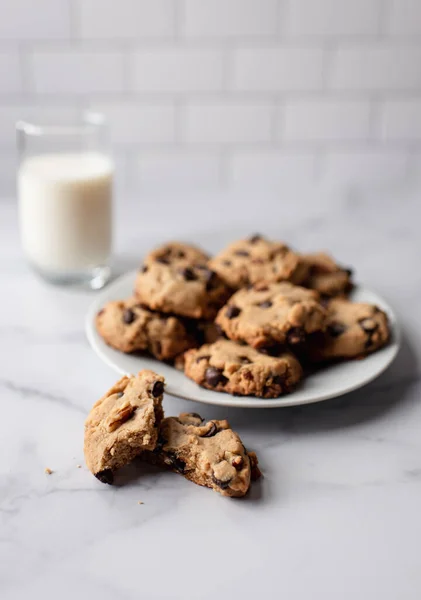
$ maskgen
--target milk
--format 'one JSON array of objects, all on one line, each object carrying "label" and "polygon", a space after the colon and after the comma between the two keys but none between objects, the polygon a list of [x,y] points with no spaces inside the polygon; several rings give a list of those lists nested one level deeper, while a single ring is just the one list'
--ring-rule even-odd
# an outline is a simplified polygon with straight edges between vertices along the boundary
[{"label": "milk", "polygon": [[30,262],[42,271],[59,274],[82,272],[106,263],[111,253],[112,184],[113,174],[112,161],[107,156],[92,152],[41,154],[25,159],[18,170],[19,215],[23,247]]}]

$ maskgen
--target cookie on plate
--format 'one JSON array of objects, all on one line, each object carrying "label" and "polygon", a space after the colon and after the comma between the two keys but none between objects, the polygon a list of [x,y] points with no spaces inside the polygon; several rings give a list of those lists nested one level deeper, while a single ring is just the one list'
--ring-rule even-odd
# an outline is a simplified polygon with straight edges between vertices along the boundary
[{"label": "cookie on plate", "polygon": [[248,346],[239,344],[230,340],[220,339],[214,343],[205,345],[200,348],[187,351],[184,355],[184,369],[187,376],[203,387],[216,391],[247,396],[251,395],[266,398],[275,398],[292,391],[301,379],[303,374],[302,369],[297,359],[290,353],[284,351],[275,356],[262,353]]},{"label": "cookie on plate", "polygon": [[91,472],[103,483],[113,483],[113,477],[114,471],[131,462],[137,455],[146,450],[153,450],[156,446],[158,435],[158,427],[163,417],[162,402],[164,387],[164,378],[149,370],[142,370],[138,375],[129,377],[125,376],[118,381],[100,400],[95,403],[85,423],[84,451],[86,464]]},{"label": "cookie on plate", "polygon": [[347,294],[352,288],[352,270],[338,265],[328,254],[322,252],[307,254],[300,256],[308,268],[309,274],[303,285],[311,289],[318,291],[321,295],[330,297],[334,296]]},{"label": "cookie on plate", "polygon": [[138,351],[147,351],[160,360],[170,360],[180,353],[196,345],[196,340],[188,331],[183,321],[174,316],[164,315],[148,310],[139,304],[139,299],[131,298],[127,300],[108,302],[96,317],[96,326],[98,332],[107,344],[116,349],[126,353]]},{"label": "cookie on plate", "polygon": [[354,303],[344,299],[335,299],[330,300],[328,307],[328,316],[326,329],[323,334],[317,334],[309,338],[306,352],[311,361],[316,362],[330,361],[337,359],[346,359],[359,358],[373,352],[386,345],[390,337],[390,330],[386,314],[376,306],[364,303]]},{"label": "cookie on plate", "polygon": [[194,483],[211,488],[225,496],[237,497],[244,496],[249,489],[252,476],[258,477],[257,456],[253,453],[248,454],[238,434],[233,431],[226,420],[213,420],[206,422],[196,413],[183,413],[176,417],[170,417],[163,419],[159,431],[159,439],[157,447],[153,453],[148,452],[141,456],[145,459],[167,467],[181,474]]},{"label": "cookie on plate", "polygon": [[156,250],[147,256],[143,266],[137,276],[135,286],[135,295],[141,303],[153,310],[199,319],[212,319],[220,307],[225,303],[231,292],[226,285],[208,265],[207,256],[196,248],[183,244],[170,243]]},{"label": "cookie on plate", "polygon": [[270,241],[259,235],[254,235],[248,239],[237,241],[231,244],[210,261],[210,266],[232,289],[237,289],[260,282],[266,283],[284,281],[290,281],[294,283],[300,283],[306,278],[308,271],[307,265],[301,260],[300,256],[283,243]]},{"label": "cookie on plate", "polygon": [[277,344],[286,344],[291,345],[303,342],[308,334],[325,329],[326,311],[320,303],[318,292],[285,282],[266,284],[256,284],[252,289],[242,289],[236,292],[230,299],[227,305],[222,308],[217,315],[216,322],[230,339],[245,342],[256,349]]}]

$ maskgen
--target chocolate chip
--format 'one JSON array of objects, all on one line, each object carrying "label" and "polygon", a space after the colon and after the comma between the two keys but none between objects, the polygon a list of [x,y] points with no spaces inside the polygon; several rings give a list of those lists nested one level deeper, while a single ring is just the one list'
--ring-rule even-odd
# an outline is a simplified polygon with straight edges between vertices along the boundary
[{"label": "chocolate chip", "polygon": [[198,413],[192,412],[193,413],[188,413],[187,415],[194,418],[199,419],[201,421],[203,421],[203,419]]},{"label": "chocolate chip", "polygon": [[156,262],[167,265],[171,262],[169,260],[166,256],[156,257]]},{"label": "chocolate chip", "polygon": [[178,258],[184,258],[185,256],[185,252],[181,250],[179,250],[177,254]]},{"label": "chocolate chip", "polygon": [[240,363],[247,364],[251,364],[252,361],[247,357],[245,356],[240,356],[239,355],[238,360],[242,362]]},{"label": "chocolate chip", "polygon": [[180,274],[183,276],[186,281],[192,281],[197,279],[197,277],[193,270],[191,268],[187,267],[180,270]]},{"label": "chocolate chip", "polygon": [[204,360],[208,360],[210,359],[210,355],[203,355],[198,357],[197,356],[196,363],[202,362],[200,361]]},{"label": "chocolate chip", "polygon": [[335,338],[338,337],[343,334],[346,330],[346,325],[340,322],[334,321],[327,326],[327,331],[330,336]]},{"label": "chocolate chip", "polygon": [[378,327],[378,325],[373,319],[369,318],[366,318],[361,320],[360,319],[359,323],[361,327],[365,332],[370,333],[374,332]]},{"label": "chocolate chip", "polygon": [[287,336],[287,342],[290,344],[296,344],[304,342],[305,338],[305,333],[302,327],[293,327],[288,331]]},{"label": "chocolate chip", "polygon": [[245,371],[243,374],[244,379],[248,381],[252,381],[253,379],[253,374],[249,371]]},{"label": "chocolate chip", "polygon": [[246,257],[249,256],[249,252],[246,250],[240,250],[242,249],[234,251],[236,252],[233,253],[238,256],[242,256]]},{"label": "chocolate chip", "polygon": [[231,479],[224,481],[217,478],[216,478],[214,474],[212,474],[212,481],[219,487],[224,490],[228,488],[231,481]]},{"label": "chocolate chip", "polygon": [[102,315],[104,313],[104,309],[101,309],[97,314],[98,317]]},{"label": "chocolate chip", "polygon": [[152,387],[151,392],[152,396],[156,398],[163,394],[164,390],[164,384],[162,381],[156,380],[158,381],[155,381]]},{"label": "chocolate chip", "polygon": [[105,469],[95,474],[96,478],[103,483],[111,485],[111,483],[112,485],[114,480],[113,473],[111,469]]},{"label": "chocolate chip", "polygon": [[240,314],[241,310],[237,306],[233,305],[229,305],[226,310],[225,315],[228,319],[232,319],[236,317]]},{"label": "chocolate chip", "polygon": [[233,465],[236,470],[241,470],[241,467],[242,469],[244,463],[243,458],[239,455],[232,459],[232,467]]},{"label": "chocolate chip", "polygon": [[147,265],[143,265],[140,269],[141,272],[143,273],[147,272],[148,268],[148,266]]},{"label": "chocolate chip", "polygon": [[218,429],[214,422],[211,422],[211,426],[208,431],[201,436],[202,437],[207,437],[205,438],[212,437],[218,432]]},{"label": "chocolate chip", "polygon": [[342,269],[344,270],[346,274],[350,277],[352,277],[353,273],[353,269],[351,268],[346,268]]},{"label": "chocolate chip", "polygon": [[130,324],[136,319],[136,315],[133,310],[129,309],[126,309],[123,314],[123,319],[124,323],[129,324]]},{"label": "chocolate chip", "polygon": [[262,238],[263,237],[259,234],[254,234],[249,238],[249,242],[253,244],[261,240]]},{"label": "chocolate chip", "polygon": [[223,385],[227,383],[228,379],[222,374],[222,370],[218,369],[214,367],[208,367],[205,372],[205,379],[207,384],[215,388],[219,383]]},{"label": "chocolate chip", "polygon": [[178,472],[183,473],[184,473],[186,464],[184,461],[179,458],[173,453],[168,452],[167,454],[168,462],[172,468]]},{"label": "chocolate chip", "polygon": [[272,306],[272,302],[270,300],[266,300],[266,301],[261,302],[258,306],[263,309],[270,308]]},{"label": "chocolate chip", "polygon": [[222,261],[222,264],[225,266],[231,266],[232,262],[231,264],[231,261],[227,260],[223,260],[225,261]]}]

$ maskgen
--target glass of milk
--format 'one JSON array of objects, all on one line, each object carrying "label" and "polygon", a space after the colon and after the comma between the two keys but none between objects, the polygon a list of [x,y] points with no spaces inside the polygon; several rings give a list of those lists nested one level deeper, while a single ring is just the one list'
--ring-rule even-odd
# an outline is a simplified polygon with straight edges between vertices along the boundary
[{"label": "glass of milk", "polygon": [[36,272],[48,281],[58,284],[68,284],[85,283],[95,290],[103,287],[109,278],[112,241],[112,204],[114,167],[107,145],[105,117],[97,113],[85,113],[70,121],[59,123],[39,123],[20,121],[16,124],[19,161],[17,178],[20,230],[23,248],[29,263]]}]

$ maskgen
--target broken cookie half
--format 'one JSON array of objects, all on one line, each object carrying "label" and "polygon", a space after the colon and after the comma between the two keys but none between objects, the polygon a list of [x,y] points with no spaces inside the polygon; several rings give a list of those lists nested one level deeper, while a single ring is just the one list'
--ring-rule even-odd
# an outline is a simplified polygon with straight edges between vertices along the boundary
[{"label": "broken cookie half", "polygon": [[124,376],[99,400],[95,403],[85,423],[85,431],[84,450],[86,463],[91,472],[103,483],[113,483],[113,475],[114,471],[129,463],[144,450],[152,450],[156,447],[158,436],[158,427],[163,417],[162,402],[164,387],[164,378],[149,370],[143,370],[135,376]]},{"label": "broken cookie half", "polygon": [[145,453],[143,458],[153,463],[162,465],[175,471],[197,484],[211,488],[225,496],[238,497],[246,494],[250,486],[250,481],[260,476],[255,453],[248,453],[237,433],[232,430],[227,420],[211,420],[206,422],[198,413],[182,413],[177,417],[170,417],[163,419],[159,431],[158,445],[154,451]]}]

